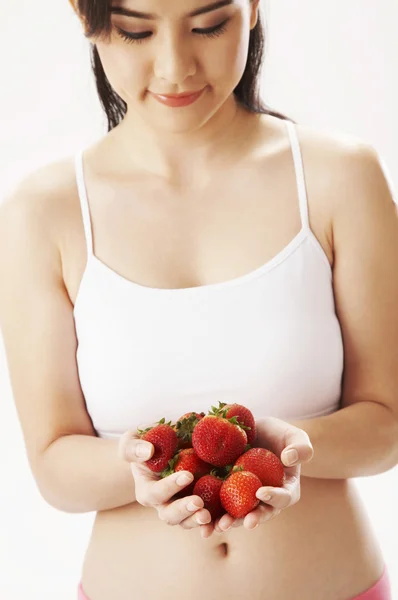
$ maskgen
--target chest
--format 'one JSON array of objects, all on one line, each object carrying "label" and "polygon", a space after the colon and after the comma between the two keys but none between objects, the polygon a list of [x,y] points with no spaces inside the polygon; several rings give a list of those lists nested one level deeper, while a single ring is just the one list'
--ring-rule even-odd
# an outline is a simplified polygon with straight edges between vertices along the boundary
[{"label": "chest", "polygon": [[[315,233],[322,232],[326,237],[328,221],[317,202],[315,210],[311,207],[311,229],[305,227],[306,206],[302,196],[299,204],[296,176],[290,164],[279,170],[252,165],[226,177],[225,173],[210,179],[212,184],[185,191],[160,186],[153,180],[135,181],[131,187],[88,175],[85,180],[91,219],[84,221],[92,230],[85,249],[84,229],[75,250],[70,273],[73,287],[79,375],[87,406],[95,427],[101,436],[117,435],[138,420],[138,425],[156,420],[167,409],[168,418],[177,419],[190,402],[195,402],[195,411],[206,411],[215,400],[244,402],[257,415],[270,414],[295,417],[322,414],[335,410],[339,399],[342,364],[341,334],[334,310],[331,272],[329,258]],[[79,263],[81,271],[72,270]]]},{"label": "chest", "polygon": [[272,415],[281,418],[305,418],[334,411],[339,404],[343,357],[343,348],[339,324],[334,312],[333,295],[329,270],[309,237],[297,238],[282,259],[270,262],[240,278],[198,288],[168,290],[151,290],[124,279],[97,262],[92,262],[83,279],[75,309],[75,319],[78,342],[77,359],[80,379],[89,412],[100,437],[116,437],[133,424],[143,426],[164,416],[175,421],[188,410],[206,411],[217,401],[243,403],[258,416]]},{"label": "chest", "polygon": [[[152,288],[183,288],[201,286],[229,280],[251,272],[276,257],[300,233],[301,225],[296,178],[291,164],[287,162],[283,179],[279,176],[280,164],[277,170],[260,164],[252,165],[228,176],[222,172],[202,189],[186,190],[169,189],[153,181],[135,181],[130,186],[91,176],[88,168],[85,181],[89,200],[94,254],[97,260],[127,280]],[[68,235],[63,238],[63,256],[65,281],[71,300],[75,302],[87,259],[87,253],[78,198],[74,198],[69,211]],[[333,254],[328,235],[330,219],[320,197],[313,196],[318,199],[311,204],[311,227],[331,265]]]}]

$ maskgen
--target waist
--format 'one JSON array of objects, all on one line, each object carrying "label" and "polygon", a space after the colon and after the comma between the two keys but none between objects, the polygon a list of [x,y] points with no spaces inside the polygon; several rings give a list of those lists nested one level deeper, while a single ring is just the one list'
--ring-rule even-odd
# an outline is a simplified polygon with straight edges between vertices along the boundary
[{"label": "waist", "polygon": [[185,590],[192,600],[226,598],[240,600],[250,591],[250,600],[278,600],[282,598],[335,600],[340,597],[355,597],[361,590],[369,588],[380,574],[384,563],[382,553],[353,480],[326,480],[302,477],[301,482],[301,498],[297,504],[281,512],[279,516],[251,532],[239,526],[221,534],[214,533],[209,539],[203,540],[198,529],[187,531],[177,526],[169,526],[160,520],[155,510],[143,507],[137,503],[97,514],[83,567],[82,583],[90,600],[104,600],[108,598],[149,600],[155,597],[170,598]]}]

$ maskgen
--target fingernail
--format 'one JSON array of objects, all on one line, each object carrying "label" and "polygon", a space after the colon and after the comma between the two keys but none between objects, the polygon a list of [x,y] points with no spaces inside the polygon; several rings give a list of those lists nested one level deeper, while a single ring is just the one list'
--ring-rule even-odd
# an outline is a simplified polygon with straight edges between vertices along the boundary
[{"label": "fingernail", "polygon": [[260,488],[256,493],[256,497],[260,500],[264,502],[271,500],[272,496],[272,492],[268,489],[263,490]]},{"label": "fingernail", "polygon": [[187,509],[192,512],[200,508],[201,507],[197,505],[193,502],[191,502],[187,505]]},{"label": "fingernail", "polygon": [[140,443],[136,445],[135,449],[135,453],[137,457],[147,459],[150,457],[150,450],[151,450],[149,445],[145,443]]},{"label": "fingernail", "polygon": [[177,484],[182,486],[187,484],[191,482],[193,480],[193,476],[192,475],[190,476],[186,474],[182,474],[176,479]]},{"label": "fingernail", "polygon": [[197,522],[202,525],[206,524],[209,522],[206,520],[204,520],[204,517],[197,517]]},{"label": "fingernail", "polygon": [[288,465],[293,465],[298,459],[298,453],[296,450],[292,449],[290,450],[288,450],[285,454],[285,463]]}]

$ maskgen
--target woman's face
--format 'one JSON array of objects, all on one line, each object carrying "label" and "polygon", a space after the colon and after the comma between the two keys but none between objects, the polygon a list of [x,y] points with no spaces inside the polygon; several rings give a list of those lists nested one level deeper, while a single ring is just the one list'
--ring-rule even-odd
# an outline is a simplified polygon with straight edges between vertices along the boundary
[{"label": "woman's face", "polygon": [[[128,113],[135,113],[152,125],[174,131],[203,124],[231,97],[244,72],[247,60],[250,31],[256,25],[259,0],[157,0],[112,0],[112,32],[110,41],[90,40],[95,43],[108,79],[114,89],[128,105]],[[194,104],[180,108],[171,108],[158,102],[151,94],[175,94],[198,91],[204,88],[204,92]],[[132,15],[122,14],[123,9]]]}]

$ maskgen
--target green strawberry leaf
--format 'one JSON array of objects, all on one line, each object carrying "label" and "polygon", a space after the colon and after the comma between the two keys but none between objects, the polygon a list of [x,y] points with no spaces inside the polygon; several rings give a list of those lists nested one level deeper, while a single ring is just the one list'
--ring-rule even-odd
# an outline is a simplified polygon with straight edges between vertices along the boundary
[{"label": "green strawberry leaf", "polygon": [[244,471],[244,467],[241,465],[237,465],[233,466],[233,467],[231,471],[231,473],[235,473],[237,472]]},{"label": "green strawberry leaf", "polygon": [[142,430],[138,429],[137,428],[137,433],[142,436],[143,435],[148,432],[152,430],[154,428],[151,426],[147,428]]},{"label": "green strawberry leaf", "polygon": [[176,429],[177,437],[181,439],[182,441],[192,443],[192,436],[193,430],[196,425],[199,421],[194,412],[193,411],[189,417],[186,417],[181,420],[177,421],[176,425]]},{"label": "green strawberry leaf", "polygon": [[180,451],[177,451],[173,458],[168,461],[168,467],[166,467],[160,474],[160,478],[164,478],[174,473],[175,471],[175,467],[179,459],[180,453]]}]

